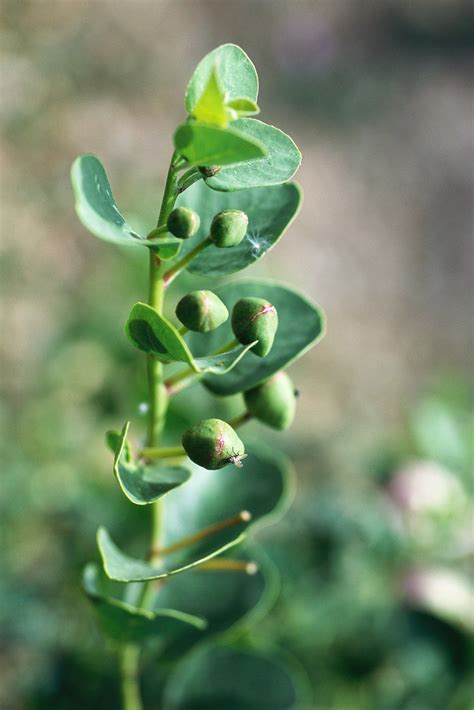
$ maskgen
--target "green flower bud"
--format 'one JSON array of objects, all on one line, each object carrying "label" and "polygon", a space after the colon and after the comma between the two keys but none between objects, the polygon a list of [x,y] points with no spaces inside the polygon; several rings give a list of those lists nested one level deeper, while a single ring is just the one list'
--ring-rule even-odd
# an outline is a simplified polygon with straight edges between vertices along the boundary
[{"label": "green flower bud", "polygon": [[232,329],[239,342],[243,344],[248,344],[255,340],[260,341],[251,349],[255,354],[261,357],[266,356],[271,350],[278,325],[278,316],[275,307],[270,303],[264,299],[253,297],[247,297],[239,300],[234,306],[232,313]]},{"label": "green flower bud", "polygon": [[189,458],[198,465],[211,470],[219,469],[230,463],[234,463],[237,467],[242,467],[241,461],[246,457],[244,445],[230,425],[223,421],[215,418],[211,418],[200,422],[186,431],[182,438],[182,444]]},{"label": "green flower bud", "polygon": [[210,238],[217,247],[224,248],[236,246],[243,240],[246,234],[248,225],[248,217],[244,212],[237,210],[229,209],[216,214],[212,222],[210,230]]},{"label": "green flower bud", "polygon": [[245,403],[252,416],[275,429],[282,430],[287,429],[291,424],[294,418],[296,406],[296,399],[295,390],[292,381],[285,372],[280,371],[259,385],[243,393]]},{"label": "green flower bud", "polygon": [[198,230],[200,223],[199,215],[192,209],[185,207],[179,207],[172,210],[168,218],[167,223],[168,231],[174,236],[181,239],[186,239],[194,235]]},{"label": "green flower bud", "polygon": [[205,290],[196,290],[183,297],[178,303],[176,309],[176,314],[181,323],[187,328],[192,331],[199,332],[207,332],[216,328],[226,321],[229,314],[227,309],[223,302],[211,291]]},{"label": "green flower bud", "polygon": [[219,173],[221,169],[221,166],[199,166],[198,168],[199,172],[203,175],[203,177],[208,178],[212,177]]}]

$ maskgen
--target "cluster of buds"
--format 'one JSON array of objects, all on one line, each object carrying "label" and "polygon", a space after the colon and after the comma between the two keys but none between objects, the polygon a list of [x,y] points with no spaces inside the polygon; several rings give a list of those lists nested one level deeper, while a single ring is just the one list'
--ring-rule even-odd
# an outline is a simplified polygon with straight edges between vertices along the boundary
[{"label": "cluster of buds", "polygon": [[[226,248],[237,246],[244,238],[247,232],[248,222],[248,217],[245,212],[233,209],[228,209],[220,212],[215,215],[212,221],[208,238],[214,245],[220,248]],[[182,206],[173,209],[168,218],[167,223],[167,231],[177,238],[182,239],[187,239],[195,235],[199,228],[200,224],[200,217],[195,211],[187,207]]]},{"label": "cluster of buds", "polygon": [[[244,446],[231,425],[219,419],[212,418],[203,420],[186,431],[182,438],[182,445],[191,460],[208,469],[217,469],[231,463],[239,467],[246,456]],[[278,328],[278,315],[275,306],[267,300],[259,297],[246,297],[238,300],[233,306],[231,316],[231,326],[235,339],[228,347],[233,348],[238,344],[247,345],[255,343],[251,349],[256,356],[263,358],[270,354]],[[290,426],[294,418],[296,402],[296,391],[288,375],[281,371],[242,394],[247,411],[242,420],[252,417],[277,430],[283,430]],[[176,308],[176,315],[185,330],[202,333],[213,331],[227,321],[229,314],[227,307],[217,295],[209,290],[195,290],[182,297]],[[240,244],[247,232],[248,218],[244,212],[232,208],[217,213],[212,221],[206,242],[220,248],[229,248]],[[200,218],[191,208],[179,207],[171,211],[167,224],[168,231],[180,239],[186,239],[194,235],[199,228]]]}]

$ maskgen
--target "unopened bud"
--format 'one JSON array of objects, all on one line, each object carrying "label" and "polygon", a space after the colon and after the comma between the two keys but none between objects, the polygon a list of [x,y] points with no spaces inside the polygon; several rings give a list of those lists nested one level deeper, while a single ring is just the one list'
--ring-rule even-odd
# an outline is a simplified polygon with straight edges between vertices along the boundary
[{"label": "unopened bud", "polygon": [[253,297],[247,297],[239,300],[235,305],[232,312],[232,329],[239,342],[243,344],[248,344],[258,339],[258,343],[251,349],[255,354],[261,357],[265,356],[271,351],[278,325],[278,316],[275,307],[270,303],[264,299]]},{"label": "unopened bud", "polygon": [[186,431],[182,438],[182,444],[188,456],[195,463],[209,470],[219,469],[230,463],[242,467],[241,460],[246,457],[244,445],[230,425],[223,421],[215,418],[211,418],[200,422]]},{"label": "unopened bud", "polygon": [[294,418],[296,406],[296,400],[294,386],[291,380],[285,372],[280,371],[259,385],[243,393],[247,409],[253,417],[273,428],[280,430],[288,429]]},{"label": "unopened bud", "polygon": [[199,229],[200,221],[199,215],[192,209],[185,207],[176,207],[170,214],[167,221],[167,227],[169,232],[174,236],[181,239],[186,239],[194,235],[197,231]]},{"label": "unopened bud", "polygon": [[187,328],[192,331],[199,332],[207,332],[215,329],[227,320],[229,314],[225,305],[212,291],[204,290],[198,290],[190,293],[183,297],[178,303],[176,309],[176,314],[181,323]]},{"label": "unopened bud", "polygon": [[237,210],[230,209],[217,213],[212,222],[210,230],[210,238],[217,247],[224,248],[236,246],[243,240],[246,234],[248,225],[248,218],[245,212]]}]

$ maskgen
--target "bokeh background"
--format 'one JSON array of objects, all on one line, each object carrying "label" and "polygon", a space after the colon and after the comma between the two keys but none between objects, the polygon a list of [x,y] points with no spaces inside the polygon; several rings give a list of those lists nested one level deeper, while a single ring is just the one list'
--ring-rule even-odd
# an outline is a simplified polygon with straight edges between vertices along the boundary
[{"label": "bokeh background", "polygon": [[[131,305],[147,292],[144,257],[90,238],[75,218],[68,172],[78,153],[95,152],[105,163],[119,204],[132,223],[153,226],[175,125],[184,118],[183,91],[196,63],[207,51],[228,40],[241,45],[254,61],[260,74],[262,118],[290,132],[305,156],[298,178],[306,194],[301,216],[275,250],[250,271],[297,285],[325,307],[329,325],[326,338],[290,370],[301,395],[295,427],[280,437],[258,431],[293,457],[298,474],[298,493],[290,514],[261,539],[281,569],[282,589],[276,608],[254,633],[290,651],[305,669],[315,692],[311,710],[466,710],[472,702],[473,685],[468,670],[472,655],[473,604],[467,581],[472,558],[472,502],[469,484],[471,414],[469,297],[472,293],[472,65],[473,27],[469,3],[462,0],[311,1],[303,0],[2,0],[0,119],[2,127],[1,284],[2,476],[1,480],[2,572],[0,583],[0,704],[1,710],[117,707],[115,666],[78,585],[83,564],[96,556],[94,536],[98,523],[132,532],[143,523],[143,513],[131,509],[114,484],[102,433],[130,416],[137,418],[146,391],[142,361],[126,340],[122,327]],[[212,407],[199,388],[175,398],[175,421],[189,417],[189,406]],[[218,404],[221,413],[239,404]]]}]

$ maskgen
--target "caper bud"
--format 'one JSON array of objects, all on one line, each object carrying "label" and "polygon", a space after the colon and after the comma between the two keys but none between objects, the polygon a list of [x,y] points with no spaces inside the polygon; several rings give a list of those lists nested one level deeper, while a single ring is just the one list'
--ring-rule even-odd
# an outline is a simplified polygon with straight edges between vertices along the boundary
[{"label": "caper bud", "polygon": [[214,418],[203,420],[186,431],[182,438],[182,444],[188,456],[195,463],[209,470],[220,469],[231,462],[240,468],[242,459],[246,457],[244,445],[232,427],[224,421]]},{"label": "caper bud", "polygon": [[271,350],[277,329],[278,325],[278,316],[275,307],[269,302],[262,298],[250,297],[246,297],[239,300],[234,306],[232,313],[232,329],[239,342],[243,344],[248,344],[255,340],[259,342],[251,349],[255,354],[261,357],[266,356]]},{"label": "caper bud", "polygon": [[183,297],[178,303],[176,309],[176,314],[181,323],[187,328],[192,331],[199,332],[207,332],[215,329],[227,320],[229,314],[225,305],[212,291],[204,290],[196,290]]},{"label": "caper bud", "polygon": [[167,223],[168,231],[174,236],[181,239],[186,239],[194,235],[197,231],[199,229],[200,221],[199,215],[192,209],[185,207],[178,207],[173,209],[168,218]]},{"label": "caper bud", "polygon": [[217,247],[224,248],[232,247],[238,245],[244,238],[246,234],[248,225],[248,218],[245,212],[239,210],[229,209],[220,212],[214,216],[211,226],[209,235],[211,239]]},{"label": "caper bud", "polygon": [[289,376],[284,371],[280,371],[259,385],[243,393],[244,399],[247,409],[252,416],[273,428],[280,430],[288,429],[294,418],[296,406],[295,388]]}]

